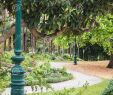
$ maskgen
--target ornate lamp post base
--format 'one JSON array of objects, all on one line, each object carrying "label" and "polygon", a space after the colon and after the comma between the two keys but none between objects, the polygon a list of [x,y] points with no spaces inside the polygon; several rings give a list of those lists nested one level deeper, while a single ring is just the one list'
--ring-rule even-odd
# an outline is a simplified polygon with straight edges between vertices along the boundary
[{"label": "ornate lamp post base", "polygon": [[13,62],[15,62],[15,66],[12,68],[11,73],[11,83],[12,81],[11,86],[11,95],[24,95],[24,84],[25,86],[24,75],[25,71],[24,70],[21,66],[20,64],[24,59],[24,57],[20,55],[15,55],[17,56],[12,57]]}]

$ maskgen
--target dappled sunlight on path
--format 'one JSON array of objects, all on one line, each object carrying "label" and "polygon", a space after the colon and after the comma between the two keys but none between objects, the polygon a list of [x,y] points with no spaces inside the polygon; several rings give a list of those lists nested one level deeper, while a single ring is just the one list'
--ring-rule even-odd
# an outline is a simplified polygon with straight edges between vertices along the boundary
[{"label": "dappled sunlight on path", "polygon": [[109,62],[110,61],[80,61],[79,60],[78,65],[72,65],[74,64],[70,62],[70,64],[68,63],[67,62],[64,66],[69,69],[72,70],[84,73],[95,76],[102,78],[108,79],[112,79],[113,77],[113,69],[106,68]]}]

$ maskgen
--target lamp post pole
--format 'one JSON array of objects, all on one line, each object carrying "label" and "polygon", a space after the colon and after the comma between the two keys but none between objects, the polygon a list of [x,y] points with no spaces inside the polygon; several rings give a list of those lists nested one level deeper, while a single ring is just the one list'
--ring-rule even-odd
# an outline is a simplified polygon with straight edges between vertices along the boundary
[{"label": "lamp post pole", "polygon": [[74,65],[77,65],[77,61],[76,50],[76,38],[75,36],[74,48]]},{"label": "lamp post pole", "polygon": [[21,11],[22,5],[22,0],[16,0],[16,26],[15,41],[14,52],[15,54],[12,58],[12,60],[15,65],[16,66],[12,67],[11,72],[11,95],[24,95],[24,84],[25,86],[24,75],[25,71],[24,70],[21,66],[21,64],[20,66],[21,62],[25,59],[24,58],[21,54],[22,50],[21,39],[21,28],[22,14],[22,9]]}]

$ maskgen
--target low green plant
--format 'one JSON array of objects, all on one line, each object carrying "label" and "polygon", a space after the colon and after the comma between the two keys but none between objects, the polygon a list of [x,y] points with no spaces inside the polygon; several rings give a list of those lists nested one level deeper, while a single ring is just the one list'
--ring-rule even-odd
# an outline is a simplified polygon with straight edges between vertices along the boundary
[{"label": "low green plant", "polygon": [[10,76],[8,71],[7,68],[1,68],[0,71],[0,91],[1,91],[5,88],[9,86],[10,82],[9,84],[10,80]]},{"label": "low green plant", "polygon": [[11,58],[13,54],[12,50],[11,52],[9,52],[5,51],[4,53],[0,55],[0,62],[11,63],[12,62]]},{"label": "low green plant", "polygon": [[[105,80],[100,83],[92,86],[88,86],[88,83],[86,82],[83,87],[77,88],[66,89],[58,91],[48,92],[44,93],[30,94],[28,95],[101,95],[102,92],[105,88],[108,83],[108,82],[109,81]],[[108,95],[113,95],[111,94],[105,94]]]},{"label": "low green plant", "polygon": [[102,95],[113,95],[113,80],[110,80],[109,84],[108,85],[103,92]]},{"label": "low green plant", "polygon": [[51,88],[49,84],[47,82],[45,76],[47,74],[45,74],[48,69],[49,71],[49,67],[50,68],[48,63],[45,63],[45,65],[43,64],[39,66],[37,66],[34,68],[33,69],[31,73],[29,73],[28,77],[26,77],[27,82],[26,85],[28,85],[32,86],[33,91],[35,87],[35,91],[37,87],[36,85],[38,85],[40,88],[42,92],[44,86],[45,88],[46,86],[46,90],[47,89]]},{"label": "low green plant", "polygon": [[47,83],[55,83],[64,81],[72,79],[73,77],[71,74],[67,73],[65,68],[61,69],[57,69],[51,68],[50,64],[48,63],[50,62],[45,62],[45,63],[38,66],[34,68],[33,68],[32,72],[30,72],[26,78],[27,83],[25,84],[28,85],[29,85],[33,87],[34,88],[36,88],[36,84],[37,85],[42,89],[44,87],[48,88],[46,89],[51,88],[49,84]]},{"label": "low green plant", "polygon": [[72,60],[72,56],[71,58],[69,54],[65,54],[62,56],[64,60]]},{"label": "low green plant", "polygon": [[55,83],[64,81],[71,80],[73,78],[72,74],[68,73],[67,72],[65,68],[59,69],[53,69],[52,67],[51,72],[50,70],[46,76],[47,76],[46,79],[47,77],[47,82],[50,83]]}]

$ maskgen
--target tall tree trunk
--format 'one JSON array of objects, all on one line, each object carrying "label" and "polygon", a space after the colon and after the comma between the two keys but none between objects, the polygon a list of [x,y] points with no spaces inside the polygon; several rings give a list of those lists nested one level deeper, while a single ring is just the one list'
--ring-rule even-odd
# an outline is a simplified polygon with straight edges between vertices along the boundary
[{"label": "tall tree trunk", "polygon": [[15,34],[13,34],[13,48],[15,48]]},{"label": "tall tree trunk", "polygon": [[[4,8],[2,12],[3,20],[3,30],[2,35],[6,34],[4,33],[6,26],[5,27],[6,15],[6,10]],[[6,49],[6,39],[4,42],[4,52]]]},{"label": "tall tree trunk", "polygon": [[52,47],[52,53],[55,54],[56,52],[56,48],[54,44],[52,45],[53,49]]},{"label": "tall tree trunk", "polygon": [[71,44],[69,42],[68,46],[69,44],[68,53],[70,56],[71,57],[72,57],[71,52]]},{"label": "tall tree trunk", "polygon": [[35,53],[36,47],[36,40],[34,36],[32,35],[31,39],[32,41],[31,40],[32,44],[32,52]]},{"label": "tall tree trunk", "polygon": [[12,38],[10,36],[8,43],[8,49],[9,51],[13,48],[11,46],[12,40]]},{"label": "tall tree trunk", "polygon": [[28,52],[27,43],[27,34],[25,32],[23,35],[23,50],[26,52]]},{"label": "tall tree trunk", "polygon": [[46,50],[46,45],[44,39],[43,40],[43,46],[42,53],[45,54]]},{"label": "tall tree trunk", "polygon": [[27,27],[25,28],[24,26],[23,29],[23,34],[24,32],[23,37],[23,45],[24,47],[23,48],[25,52],[29,52],[28,47],[28,41],[27,37],[28,39],[27,35]]},{"label": "tall tree trunk", "polygon": [[50,43],[51,43],[51,47],[50,45],[51,49],[52,50],[50,50],[52,55],[53,51],[53,46],[52,39]]},{"label": "tall tree trunk", "polygon": [[48,45],[48,51],[50,55],[51,52],[51,42],[49,42]]},{"label": "tall tree trunk", "polygon": [[37,42],[35,36],[34,38],[34,46],[36,52],[36,50]]},{"label": "tall tree trunk", "polygon": [[4,45],[4,51],[6,51],[6,41],[8,40],[5,40]]},{"label": "tall tree trunk", "polygon": [[60,50],[60,46],[58,46],[58,55],[62,54],[61,53]]},{"label": "tall tree trunk", "polygon": [[62,55],[64,55],[64,46],[62,46]]},{"label": "tall tree trunk", "polygon": [[108,64],[107,68],[113,68],[113,55],[112,53],[110,60],[109,64]]},{"label": "tall tree trunk", "polygon": [[32,46],[32,34],[30,32],[30,46]]},{"label": "tall tree trunk", "polygon": [[85,55],[84,57],[85,53],[85,49],[84,48],[82,49],[83,57],[82,57],[84,61],[85,57]]},{"label": "tall tree trunk", "polygon": [[77,53],[79,59],[80,57],[80,51],[79,42],[77,45],[77,51],[78,49]]}]

